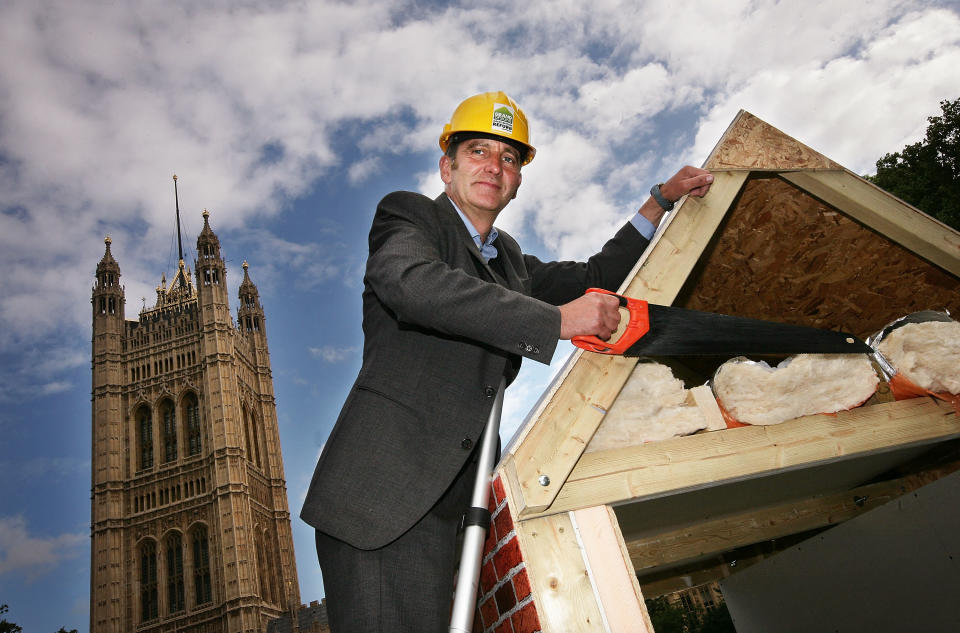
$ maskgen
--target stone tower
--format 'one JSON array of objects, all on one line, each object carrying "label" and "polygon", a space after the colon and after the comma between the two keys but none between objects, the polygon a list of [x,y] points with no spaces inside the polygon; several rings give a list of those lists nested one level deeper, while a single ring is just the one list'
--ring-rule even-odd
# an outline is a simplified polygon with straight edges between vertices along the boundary
[{"label": "stone tower", "polygon": [[196,283],[182,260],[171,283],[163,275],[153,308],[143,307],[137,320],[124,319],[125,297],[109,236],[93,285],[92,394],[92,466],[91,633],[165,632],[240,633],[265,631],[267,622],[299,606],[300,602],[263,307],[245,261],[236,324],[230,315],[225,267],[218,239],[204,210],[204,225],[197,242]]}]

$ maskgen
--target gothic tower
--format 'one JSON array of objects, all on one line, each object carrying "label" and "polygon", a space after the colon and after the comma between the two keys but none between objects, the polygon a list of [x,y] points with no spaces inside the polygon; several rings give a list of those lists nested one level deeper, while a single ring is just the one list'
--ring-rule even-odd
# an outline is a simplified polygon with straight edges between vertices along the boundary
[{"label": "gothic tower", "polygon": [[182,258],[171,284],[162,276],[153,308],[143,307],[136,320],[126,321],[124,290],[108,236],[93,288],[92,393],[92,474],[91,633],[165,632],[204,633],[263,633],[268,621],[296,609],[300,602],[263,307],[245,261],[236,326],[230,314],[224,260],[205,210],[204,225],[197,242],[196,284]]}]

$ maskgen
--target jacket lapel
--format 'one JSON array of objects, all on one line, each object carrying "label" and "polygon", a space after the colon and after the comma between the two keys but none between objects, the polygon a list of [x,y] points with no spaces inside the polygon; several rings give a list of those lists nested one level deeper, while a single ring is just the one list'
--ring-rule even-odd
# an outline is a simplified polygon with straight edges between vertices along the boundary
[{"label": "jacket lapel", "polygon": [[445,194],[441,194],[435,201],[447,210],[453,220],[461,246],[468,252],[476,265],[478,274],[488,280],[501,285],[506,282],[505,286],[513,290],[522,290],[522,285],[516,272],[502,248],[501,239],[495,242],[498,249],[498,259],[502,264],[504,272],[503,276],[496,274],[488,262],[484,261],[477,246],[449,198]]}]

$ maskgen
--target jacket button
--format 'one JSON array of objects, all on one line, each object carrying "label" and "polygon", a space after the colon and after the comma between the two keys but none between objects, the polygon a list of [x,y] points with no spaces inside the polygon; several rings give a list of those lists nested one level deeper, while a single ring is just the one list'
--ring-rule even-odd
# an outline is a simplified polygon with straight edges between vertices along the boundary
[{"label": "jacket button", "polygon": [[471,439],[467,438],[463,438],[461,441],[461,448],[465,450],[469,450],[473,447],[473,443]]},{"label": "jacket button", "polygon": [[484,391],[485,396],[489,398],[492,398],[495,394],[496,396],[496,390],[491,386],[487,386]]}]

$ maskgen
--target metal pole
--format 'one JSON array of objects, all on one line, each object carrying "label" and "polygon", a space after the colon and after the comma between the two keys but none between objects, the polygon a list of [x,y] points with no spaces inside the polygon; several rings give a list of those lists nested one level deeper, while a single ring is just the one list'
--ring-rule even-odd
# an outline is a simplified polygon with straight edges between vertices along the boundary
[{"label": "metal pole", "polygon": [[488,507],[490,484],[490,476],[494,468],[499,436],[499,430],[505,387],[505,380],[501,379],[497,394],[484,431],[470,508],[465,515],[465,525],[461,560],[459,568],[449,631],[451,633],[471,633],[475,614],[480,571],[482,563],[483,549],[491,516]]}]

